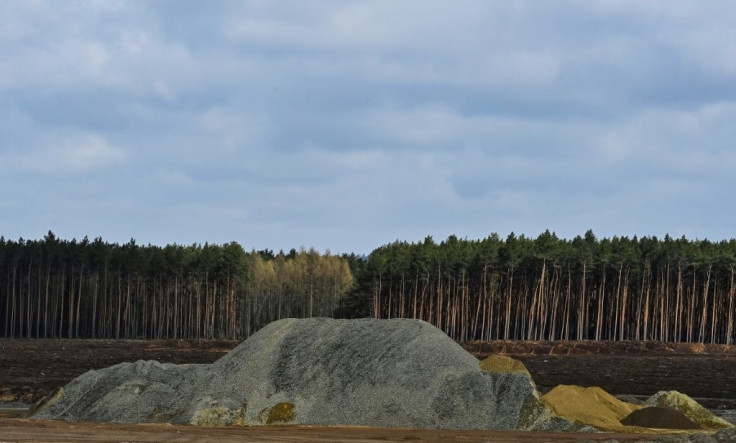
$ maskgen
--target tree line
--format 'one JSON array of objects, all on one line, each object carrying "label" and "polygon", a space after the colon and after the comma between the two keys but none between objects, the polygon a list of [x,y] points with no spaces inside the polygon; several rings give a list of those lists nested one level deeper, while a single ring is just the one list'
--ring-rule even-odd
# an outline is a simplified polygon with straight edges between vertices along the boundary
[{"label": "tree line", "polygon": [[111,338],[236,339],[246,337],[269,322],[285,317],[329,316],[337,306],[340,298],[353,284],[347,258],[318,253],[314,249],[275,254],[270,250],[245,252],[236,242],[220,245],[196,245],[141,246],[131,239],[127,244],[107,243],[100,239],[60,240],[50,231],[43,239],[10,241],[0,237],[0,333],[9,338]]},{"label": "tree line", "polygon": [[736,262],[736,240],[718,242],[654,237],[597,239],[592,231],[571,240],[562,239],[547,231],[535,238],[511,234],[503,241],[496,233],[481,240],[458,239],[455,235],[437,244],[430,236],[418,244],[399,241],[375,249],[367,259],[353,289],[343,301],[338,312],[344,317],[417,318],[430,322],[458,341],[505,339],[528,340],[648,340],[680,342],[734,343],[734,266]]},{"label": "tree line", "polygon": [[547,231],[535,238],[511,234],[503,240],[495,233],[479,241],[450,237],[438,243],[431,237],[416,243],[398,241],[379,247],[368,256],[320,254],[314,249],[275,253],[269,250],[246,252],[239,244],[140,246],[133,240],[123,245],[96,240],[60,240],[50,232],[41,240],[0,241],[0,333],[5,337],[242,339],[273,320],[289,317],[333,316],[337,317],[416,318],[430,322],[458,341],[505,339],[532,340],[648,340],[682,342],[734,343],[736,240],[719,241],[645,237],[596,238],[592,231],[568,240]]}]

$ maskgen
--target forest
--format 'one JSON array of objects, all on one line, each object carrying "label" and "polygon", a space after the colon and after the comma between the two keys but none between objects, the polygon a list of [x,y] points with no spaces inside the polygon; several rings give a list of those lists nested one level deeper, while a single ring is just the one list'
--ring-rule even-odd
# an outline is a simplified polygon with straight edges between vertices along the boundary
[{"label": "forest", "polygon": [[343,318],[417,318],[432,323],[457,341],[505,339],[528,340],[648,340],[672,342],[734,343],[734,314],[736,242],[647,237],[596,238],[592,230],[572,239],[562,239],[547,230],[535,238],[512,234],[503,239],[494,233],[481,240],[460,239],[453,235],[438,243],[431,236],[418,243],[398,241],[378,247],[367,256],[322,254],[313,249],[275,253],[271,250],[246,252],[240,245],[138,246],[134,240],[122,245],[95,240],[60,240],[50,232],[41,240],[0,240],[0,331],[6,337],[143,338],[241,339],[273,320],[289,317],[333,316]]},{"label": "forest", "polygon": [[352,285],[352,275],[345,259],[311,249],[275,254],[270,250],[246,253],[239,244],[178,246],[138,246],[134,240],[122,245],[95,240],[60,240],[50,231],[43,239],[10,241],[0,237],[0,306],[3,310],[0,329],[6,338],[111,338],[236,339],[246,337],[272,321],[287,317],[331,316],[340,298]]},{"label": "forest", "polygon": [[534,239],[510,234],[504,241],[495,234],[481,240],[463,240],[452,236],[437,245],[430,236],[420,243],[395,242],[376,249],[367,260],[365,271],[356,276],[356,285],[341,306],[346,316],[373,316],[381,318],[407,317],[423,319],[437,326],[457,341],[505,339],[525,340],[646,340],[677,342],[734,343],[734,265],[736,261],[736,240],[716,242],[654,237],[597,239],[591,230],[568,241],[546,231]]}]

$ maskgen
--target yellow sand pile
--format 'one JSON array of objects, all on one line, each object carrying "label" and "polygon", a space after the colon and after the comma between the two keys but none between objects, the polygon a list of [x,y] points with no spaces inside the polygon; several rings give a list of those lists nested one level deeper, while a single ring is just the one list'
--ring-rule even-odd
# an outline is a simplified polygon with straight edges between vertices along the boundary
[{"label": "yellow sand pile", "polygon": [[640,406],[624,402],[617,399],[598,387],[584,387],[568,385],[559,385],[540,398],[558,416],[592,426],[604,431],[619,432],[636,432],[638,429],[622,425],[620,421],[632,412],[642,408]]},{"label": "yellow sand pile", "polygon": [[500,373],[513,373],[520,372],[530,376],[529,372],[522,362],[507,356],[501,355],[493,355],[479,362],[480,369],[486,371]]}]

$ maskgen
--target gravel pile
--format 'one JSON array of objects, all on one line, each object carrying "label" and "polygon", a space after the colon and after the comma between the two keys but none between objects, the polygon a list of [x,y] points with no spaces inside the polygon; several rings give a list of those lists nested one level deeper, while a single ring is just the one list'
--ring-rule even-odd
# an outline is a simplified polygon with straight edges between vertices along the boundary
[{"label": "gravel pile", "polygon": [[[32,412],[34,419],[135,423],[156,422],[210,426],[288,424],[422,428],[569,431],[627,430],[619,421],[643,407],[667,407],[676,410],[706,430],[730,426],[679,392],[660,392],[640,406],[621,402],[598,388],[561,386],[540,397],[526,367],[520,362],[504,356],[492,356],[480,362],[438,329],[424,321],[405,319],[383,320],[337,320],[320,318],[298,320],[288,319],[270,324],[211,365],[177,365],[148,361],[125,363],[81,375],[40,403]],[[704,434],[667,436],[655,441],[733,441],[735,429],[730,429],[711,435]],[[638,426],[660,425],[660,409],[650,409],[659,414]]]},{"label": "gravel pile", "polygon": [[274,424],[351,425],[386,427],[469,429],[575,429],[569,421],[553,417],[540,401],[535,387],[526,370],[494,369],[495,363],[482,370],[477,360],[438,329],[423,321],[406,319],[380,320],[287,319],[270,324],[211,365],[175,365],[141,361],[88,372],[68,384],[37,409],[33,418],[115,422],[164,422],[214,426]]}]

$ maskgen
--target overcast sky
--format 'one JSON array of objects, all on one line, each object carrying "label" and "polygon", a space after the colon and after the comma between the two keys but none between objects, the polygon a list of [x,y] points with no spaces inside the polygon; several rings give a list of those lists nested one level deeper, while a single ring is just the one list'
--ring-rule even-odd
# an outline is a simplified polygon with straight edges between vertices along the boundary
[{"label": "overcast sky", "polygon": [[736,225],[736,4],[730,1],[456,1],[126,1],[0,1],[0,234],[8,238],[40,238],[50,229],[63,238],[98,237],[117,243],[132,238],[143,244],[240,242],[247,249],[307,247],[360,254],[397,239],[420,242],[427,234],[439,241],[452,234],[473,239],[514,231],[535,237],[547,228],[568,239],[591,229],[599,236],[670,235],[717,240],[733,238]]}]

